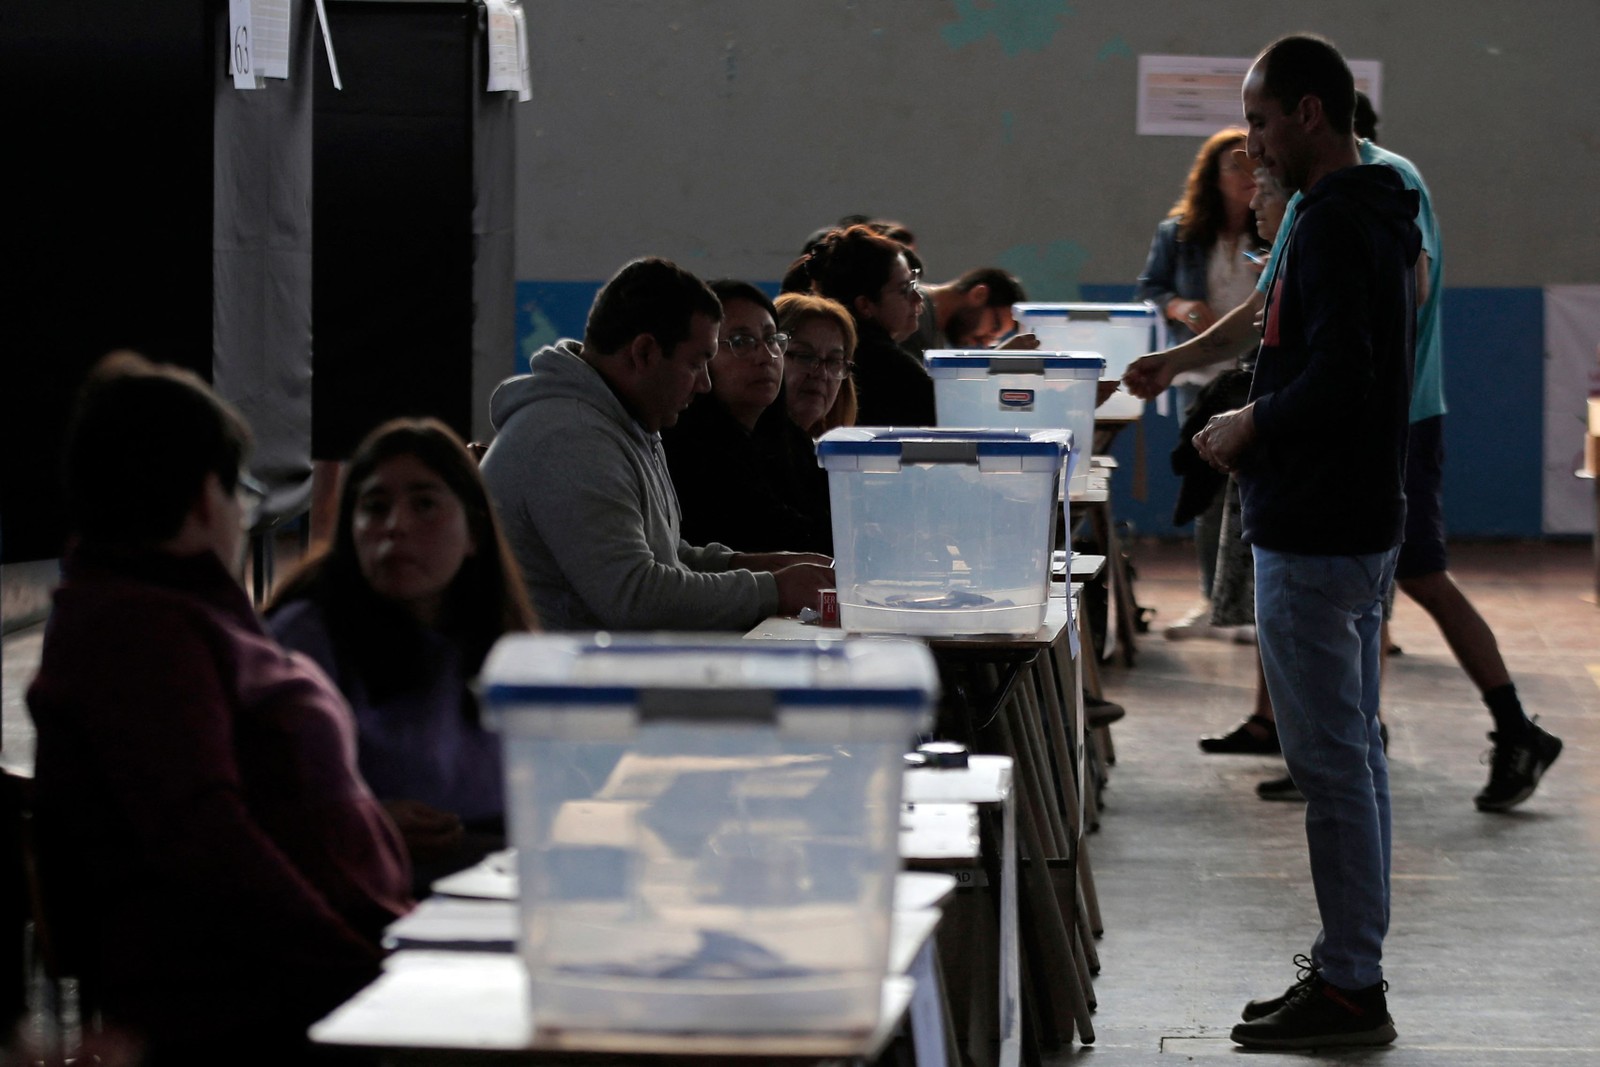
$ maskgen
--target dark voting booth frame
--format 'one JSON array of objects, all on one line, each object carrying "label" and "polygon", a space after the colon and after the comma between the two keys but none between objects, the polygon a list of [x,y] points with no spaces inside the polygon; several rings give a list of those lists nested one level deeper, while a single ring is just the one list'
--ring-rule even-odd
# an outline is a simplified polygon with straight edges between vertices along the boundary
[{"label": "dark voting booth frame", "polygon": [[236,90],[227,69],[228,4],[223,0],[171,0],[158,4],[8,0],[0,36],[7,119],[23,149],[13,160],[16,234],[4,252],[5,386],[0,395],[0,556],[7,563],[58,557],[66,533],[57,483],[62,433],[71,401],[89,368],[109,351],[125,348],[197,371],[249,418],[257,438],[252,472],[271,489],[266,521],[283,522],[305,511],[313,459],[340,460],[373,426],[399,415],[436,415],[468,438],[487,433],[487,393],[514,367],[513,168],[512,94],[486,92],[486,12],[480,0],[330,0],[326,5],[344,88],[334,89],[310,0],[292,0],[289,80],[267,79],[263,90]]},{"label": "dark voting booth frame", "polygon": [[[344,88],[334,89],[310,0],[291,0],[290,78],[239,91],[227,71],[228,0],[7,0],[0,21],[0,84],[12,202],[6,241],[0,243],[0,321],[5,322],[0,414],[0,565],[7,628],[13,620],[12,576],[23,573],[28,612],[41,611],[67,534],[58,474],[69,407],[91,367],[111,350],[127,349],[197,372],[247,417],[256,437],[251,472],[271,490],[263,521],[270,526],[297,519],[309,504],[313,459],[341,460],[366,432],[392,416],[433,414],[468,438],[487,435],[487,394],[515,366],[512,94],[485,92],[486,14],[481,0],[329,0],[327,8]],[[22,925],[30,913],[18,842],[24,805],[14,802],[11,775],[0,778],[0,1005],[0,1028],[24,1011]]]}]

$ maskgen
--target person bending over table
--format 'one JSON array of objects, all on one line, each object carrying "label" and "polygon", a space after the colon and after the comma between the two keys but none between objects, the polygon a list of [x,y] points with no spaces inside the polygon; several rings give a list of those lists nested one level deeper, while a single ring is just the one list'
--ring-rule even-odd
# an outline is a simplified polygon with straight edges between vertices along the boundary
[{"label": "person bending over table", "polygon": [[482,463],[483,474],[543,627],[552,630],[743,630],[774,614],[791,614],[818,603],[818,592],[834,583],[829,557],[807,553],[741,553],[723,544],[693,545],[681,537],[681,511],[662,450],[659,431],[675,423],[696,395],[710,390],[707,366],[717,350],[722,305],[701,280],[664,259],[650,258],[629,262],[600,290],[589,316],[583,341],[564,340],[533,355],[529,374],[502,382],[491,398],[490,418],[498,433]]},{"label": "person bending over table", "polygon": [[354,724],[347,704],[323,672],[267,635],[238,579],[251,483],[241,471],[250,438],[242,419],[191,374],[123,354],[97,369],[82,395],[67,437],[65,492],[73,533],[28,705],[37,730],[35,833],[44,904],[64,962],[109,1026],[145,1044],[148,1064],[311,1062],[305,1028],[378,975],[381,930],[410,907],[406,858],[399,836],[356,770]]},{"label": "person bending over table", "polygon": [[484,727],[470,685],[494,641],[507,632],[534,629],[534,619],[518,572],[490,505],[474,460],[454,432],[435,419],[401,419],[380,426],[358,446],[342,477],[334,539],[283,583],[267,610],[269,628],[285,646],[308,655],[336,681],[355,712],[360,770],[402,833],[411,855],[419,894],[436,878],[474,863],[486,853],[504,847],[504,810],[499,738]]}]

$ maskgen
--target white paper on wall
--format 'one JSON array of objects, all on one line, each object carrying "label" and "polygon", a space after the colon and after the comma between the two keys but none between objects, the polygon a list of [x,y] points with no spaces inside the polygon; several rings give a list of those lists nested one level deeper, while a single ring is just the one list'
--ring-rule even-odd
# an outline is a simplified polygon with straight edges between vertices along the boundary
[{"label": "white paper on wall", "polygon": [[514,90],[518,88],[519,59],[517,46],[516,19],[509,0],[486,0],[488,35],[488,68],[486,89],[490,92]]},{"label": "white paper on wall", "polygon": [[[1158,55],[1138,56],[1138,92],[1137,133],[1143,135],[1179,135],[1207,137],[1221,129],[1244,124],[1240,92],[1253,58]],[[1381,116],[1381,62],[1369,60],[1347,60],[1358,89],[1366,93]]]},{"label": "white paper on wall", "polygon": [[517,92],[519,101],[526,101],[531,97],[525,12],[519,0],[486,0],[488,16],[488,53],[487,92],[512,91]]},{"label": "white paper on wall", "polygon": [[250,0],[252,33],[252,47],[255,70],[264,77],[286,80],[289,76],[289,56],[291,13],[291,0]]},{"label": "white paper on wall", "polygon": [[251,0],[229,0],[230,25],[229,30],[228,69],[236,89],[247,90],[264,88],[264,79],[256,65],[254,28]]}]

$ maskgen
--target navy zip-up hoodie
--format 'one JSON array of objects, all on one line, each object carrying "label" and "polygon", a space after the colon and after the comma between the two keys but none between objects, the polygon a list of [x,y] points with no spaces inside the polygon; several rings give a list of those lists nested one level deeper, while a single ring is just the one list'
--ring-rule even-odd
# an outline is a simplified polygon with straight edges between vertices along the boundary
[{"label": "navy zip-up hoodie", "polygon": [[1414,267],[1422,241],[1414,221],[1419,199],[1389,166],[1363,165],[1338,170],[1321,179],[1303,198],[1269,293],[1263,340],[1251,391],[1257,439],[1239,466],[1245,541],[1270,550],[1319,555],[1365,554],[1386,551],[1402,541],[1405,511],[1403,483],[1416,324]]}]

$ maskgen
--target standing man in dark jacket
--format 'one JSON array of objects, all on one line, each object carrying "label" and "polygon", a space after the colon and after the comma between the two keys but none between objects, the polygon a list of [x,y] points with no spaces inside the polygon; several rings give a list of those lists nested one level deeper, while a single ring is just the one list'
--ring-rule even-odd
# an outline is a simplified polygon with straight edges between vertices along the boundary
[{"label": "standing man in dark jacket", "polygon": [[1264,337],[1248,405],[1213,418],[1194,440],[1203,458],[1238,475],[1242,493],[1244,537],[1254,548],[1259,646],[1289,771],[1307,798],[1307,841],[1321,922],[1305,977],[1282,996],[1249,1003],[1231,1037],[1247,1047],[1287,1048],[1388,1044],[1397,1036],[1385,1000],[1380,955],[1389,920],[1390,810],[1387,769],[1377,720],[1382,603],[1403,534],[1405,454],[1415,338],[1416,197],[1387,166],[1361,166],[1351,134],[1354,81],[1339,51],[1322,39],[1298,34],[1269,45],[1252,67],[1242,88],[1250,155],[1304,199],[1268,293]]}]

